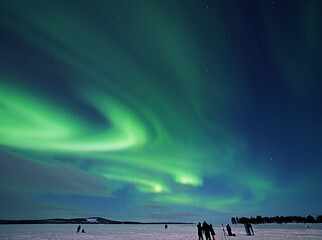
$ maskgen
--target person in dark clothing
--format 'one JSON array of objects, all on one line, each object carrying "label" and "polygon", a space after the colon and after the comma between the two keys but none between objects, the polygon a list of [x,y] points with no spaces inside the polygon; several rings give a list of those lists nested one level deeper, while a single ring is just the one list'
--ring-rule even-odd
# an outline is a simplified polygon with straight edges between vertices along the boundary
[{"label": "person in dark clothing", "polygon": [[197,226],[198,232],[198,240],[203,240],[202,227],[200,221]]},{"label": "person in dark clothing", "polygon": [[206,240],[211,240],[210,237],[210,231],[209,226],[204,220],[203,226],[202,226],[205,236]]},{"label": "person in dark clothing", "polygon": [[254,234],[254,232],[251,224],[249,222],[249,227],[252,233],[253,236]]},{"label": "person in dark clothing", "polygon": [[250,223],[248,223],[244,224],[244,225],[246,233],[248,236],[253,235],[254,235],[253,229]]},{"label": "person in dark clothing", "polygon": [[80,224],[77,228],[76,233],[79,233],[81,228],[81,226]]},{"label": "person in dark clothing", "polygon": [[212,224],[210,224],[209,229],[210,227],[210,232],[213,239],[214,240],[215,240],[215,234]]},{"label": "person in dark clothing", "polygon": [[228,236],[236,236],[234,233],[233,234],[231,228],[229,224],[228,223],[226,227],[228,234]]},{"label": "person in dark clothing", "polygon": [[250,234],[251,236],[249,227],[248,223],[246,223],[244,224],[246,235],[250,236]]},{"label": "person in dark clothing", "polygon": [[226,227],[228,234],[228,236],[232,236],[231,228],[229,224],[228,223]]}]

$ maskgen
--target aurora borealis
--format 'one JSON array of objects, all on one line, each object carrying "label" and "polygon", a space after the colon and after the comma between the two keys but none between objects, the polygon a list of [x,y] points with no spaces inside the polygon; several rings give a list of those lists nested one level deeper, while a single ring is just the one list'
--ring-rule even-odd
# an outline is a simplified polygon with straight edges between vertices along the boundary
[{"label": "aurora borealis", "polygon": [[0,202],[0,219],[25,219],[99,216],[117,220],[156,221],[228,221],[231,216],[268,215],[321,215],[322,126],[321,69],[321,1],[174,1],[170,0],[78,1],[0,0]]}]

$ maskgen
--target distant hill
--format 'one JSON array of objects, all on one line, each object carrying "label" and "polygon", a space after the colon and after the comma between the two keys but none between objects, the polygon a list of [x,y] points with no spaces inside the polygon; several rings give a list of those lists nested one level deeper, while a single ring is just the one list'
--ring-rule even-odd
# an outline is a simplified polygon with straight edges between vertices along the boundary
[{"label": "distant hill", "polygon": [[0,224],[189,224],[191,223],[171,222],[143,222],[123,221],[116,221],[103,218],[99,217],[92,217],[88,218],[84,218],[64,219],[60,218],[54,219],[33,220],[0,220]]}]

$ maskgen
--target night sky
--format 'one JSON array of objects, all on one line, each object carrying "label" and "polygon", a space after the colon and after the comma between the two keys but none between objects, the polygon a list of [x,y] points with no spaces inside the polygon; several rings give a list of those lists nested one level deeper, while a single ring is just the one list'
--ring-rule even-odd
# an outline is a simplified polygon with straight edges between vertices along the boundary
[{"label": "night sky", "polygon": [[65,218],[99,216],[116,220],[157,221],[197,221],[228,222],[232,216],[318,215],[322,213],[322,106],[321,89],[322,0],[288,1],[244,0],[236,1],[140,0],[110,1],[60,0],[0,0],[0,219],[22,219]]}]

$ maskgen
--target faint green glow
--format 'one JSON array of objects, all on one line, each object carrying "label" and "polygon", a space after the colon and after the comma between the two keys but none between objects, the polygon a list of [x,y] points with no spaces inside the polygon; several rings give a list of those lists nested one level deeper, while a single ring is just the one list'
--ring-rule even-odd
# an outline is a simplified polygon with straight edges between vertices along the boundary
[{"label": "faint green glow", "polygon": [[245,183],[250,188],[252,192],[256,197],[256,199],[264,199],[266,198],[268,194],[276,194],[277,192],[270,180],[264,178],[261,176],[256,176],[254,173],[253,175],[246,178]]},{"label": "faint green glow", "polygon": [[190,185],[195,186],[201,186],[202,184],[202,179],[195,177],[197,176],[189,175],[191,176],[187,175],[177,175],[175,179],[178,183]]},{"label": "faint green glow", "polygon": [[125,183],[132,184],[136,187],[135,188],[142,192],[149,193],[149,192],[154,193],[168,192],[170,191],[167,185],[162,184],[161,180],[157,181],[151,174],[147,174],[134,169],[125,168],[117,167],[109,167],[104,169],[102,175],[107,179],[125,182]]},{"label": "faint green glow", "polygon": [[185,193],[175,193],[171,195],[164,194],[166,195],[159,195],[154,198],[154,200],[161,203],[165,203],[167,205],[177,204],[178,205],[199,207],[208,209],[216,211],[227,211],[233,207],[234,205],[239,203],[241,199],[238,197],[219,197],[213,196],[210,194],[206,196],[204,195],[193,195]]}]

